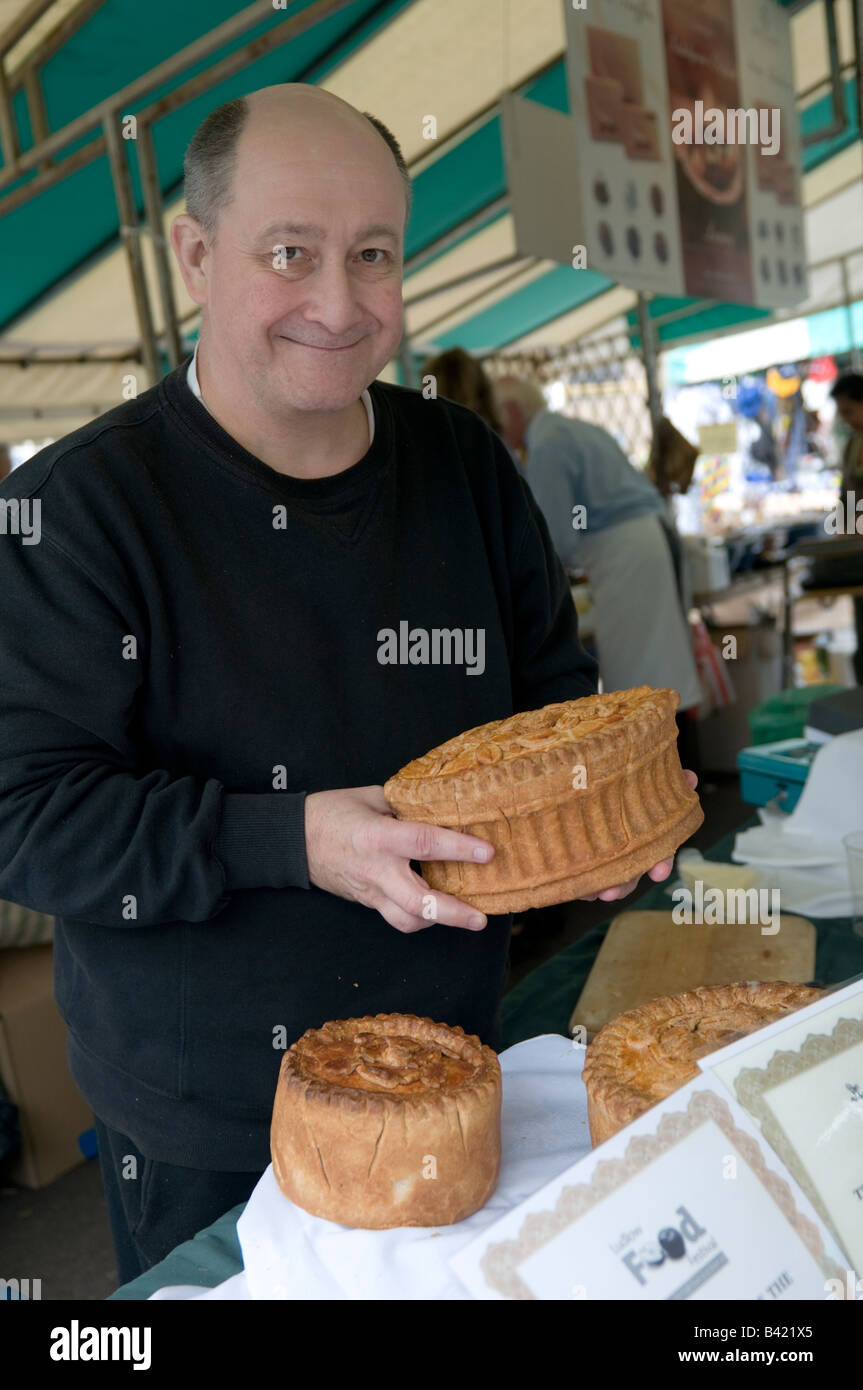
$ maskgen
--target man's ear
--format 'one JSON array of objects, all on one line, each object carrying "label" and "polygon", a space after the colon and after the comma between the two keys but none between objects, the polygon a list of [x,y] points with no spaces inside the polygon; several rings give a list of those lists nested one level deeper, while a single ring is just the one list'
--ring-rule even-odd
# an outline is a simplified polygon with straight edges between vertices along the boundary
[{"label": "man's ear", "polygon": [[193,218],[186,213],[176,216],[171,226],[171,243],[187,290],[192,300],[202,307],[208,301],[208,284],[207,269],[209,257],[209,248],[202,226]]}]

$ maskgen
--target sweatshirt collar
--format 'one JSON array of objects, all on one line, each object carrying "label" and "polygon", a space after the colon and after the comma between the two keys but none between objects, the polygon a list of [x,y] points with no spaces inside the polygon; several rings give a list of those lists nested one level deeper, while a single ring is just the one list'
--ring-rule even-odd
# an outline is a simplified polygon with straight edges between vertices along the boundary
[{"label": "sweatshirt collar", "polygon": [[190,360],[162,378],[154,389],[167,405],[181,430],[205,444],[215,460],[285,498],[336,503],[362,493],[379,471],[390,466],[393,438],[391,414],[383,383],[376,381],[368,387],[376,421],[375,439],[361,459],[339,473],[318,478],[305,478],[279,473],[249,452],[224,430],[189,383]]}]

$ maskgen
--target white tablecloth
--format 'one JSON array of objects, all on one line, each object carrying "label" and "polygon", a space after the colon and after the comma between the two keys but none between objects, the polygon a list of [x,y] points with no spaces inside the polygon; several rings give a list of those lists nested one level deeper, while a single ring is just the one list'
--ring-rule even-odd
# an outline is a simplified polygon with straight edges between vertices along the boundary
[{"label": "white tablecloth", "polygon": [[585,1093],[581,1075],[585,1049],[558,1035],[544,1035],[516,1045],[500,1055],[503,1079],[502,1166],[498,1188],[483,1209],[456,1225],[433,1228],[400,1228],[384,1231],[355,1230],[309,1215],[281,1194],[270,1165],[253,1192],[236,1226],[245,1270],[213,1289],[185,1286],[169,1286],[150,1296],[155,1300],[320,1299],[400,1300],[467,1299],[469,1295],[449,1267],[449,1259],[480,1232],[590,1151]]}]

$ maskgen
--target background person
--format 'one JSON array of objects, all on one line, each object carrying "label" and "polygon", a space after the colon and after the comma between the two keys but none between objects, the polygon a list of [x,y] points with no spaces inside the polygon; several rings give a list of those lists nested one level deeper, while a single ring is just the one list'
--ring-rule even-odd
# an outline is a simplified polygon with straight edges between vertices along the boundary
[{"label": "background person", "polygon": [[[839,417],[852,433],[845,446],[841,462],[840,500],[844,509],[846,534],[854,534],[858,518],[863,517],[863,509],[856,511],[856,503],[863,500],[863,373],[851,372],[838,377],[831,391]],[[857,644],[853,660],[855,679],[858,685],[863,685],[863,597],[857,596],[853,600]],[[854,503],[849,505],[849,492],[854,492]]]},{"label": "background person", "polygon": [[[509,446],[526,450],[526,478],[547,522],[556,551],[566,567],[584,567],[590,580],[600,672],[605,690],[618,690],[640,685],[674,688],[681,695],[677,721],[684,741],[680,753],[690,763],[692,731],[686,712],[701,702],[702,696],[695,665],[688,621],[680,600],[664,502],[653,484],[633,467],[607,430],[550,411],[538,384],[510,376],[496,382]],[[584,529],[573,528],[574,507],[584,506]]]},{"label": "background person", "polygon": [[493,383],[480,363],[461,347],[454,347],[427,359],[421,369],[422,379],[431,376],[435,377],[437,394],[472,409],[499,435],[503,438],[503,423]]}]

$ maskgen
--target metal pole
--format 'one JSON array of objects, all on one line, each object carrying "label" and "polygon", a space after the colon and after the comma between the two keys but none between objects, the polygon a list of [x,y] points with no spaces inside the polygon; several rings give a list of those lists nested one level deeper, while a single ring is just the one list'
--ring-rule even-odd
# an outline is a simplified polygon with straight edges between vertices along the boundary
[{"label": "metal pole", "polygon": [[851,356],[851,366],[856,372],[859,368],[859,355],[855,339],[850,282],[848,272],[847,257],[842,256],[840,261],[843,295],[848,342]]},{"label": "metal pole", "polygon": [[461,239],[481,227],[485,222],[490,221],[509,210],[509,197],[507,193],[484,207],[454,228],[427,245],[404,263],[404,274],[412,274],[422,268],[425,264],[441,255]]},{"label": "metal pole", "polygon": [[125,247],[141,341],[144,368],[149,378],[148,385],[155,385],[160,375],[158,355],[140,240],[140,234],[130,174],[119,126],[120,109],[108,108],[103,111],[103,122],[119,219],[119,231]]},{"label": "metal pole", "polygon": [[11,90],[14,94],[26,84],[31,70],[40,71],[48,62],[106,2],[106,0],[78,0],[77,4],[28,52],[21,62],[9,76]]},{"label": "metal pole", "polygon": [[809,146],[840,135],[846,130],[848,123],[845,105],[844,86],[839,54],[835,7],[835,0],[823,0],[823,8],[830,68],[830,77],[833,118],[829,126],[823,127],[802,137],[802,146]]},{"label": "metal pole", "polygon": [[858,124],[858,132],[863,130],[863,84],[863,0],[852,0],[852,23],[855,63],[857,120]]},{"label": "metal pole", "polygon": [[[110,97],[111,108],[121,111],[129,111],[154,90],[175,79],[181,72],[197,64],[268,17],[267,9],[259,3],[254,3]],[[44,141],[21,154],[15,168],[4,168],[0,173],[0,188],[4,187],[51,155],[57,154],[69,144],[97,128],[102,118],[104,104],[89,109]],[[297,15],[282,21],[243,49],[249,62],[278,45],[286,42],[352,4],[355,0],[317,0],[314,4]],[[199,85],[202,79],[217,72],[239,71],[245,64],[244,60],[231,67],[237,55],[231,54],[212,70],[183,84],[183,88],[196,95],[208,87]],[[169,110],[176,106],[176,92],[155,106]]]},{"label": "metal pole", "polygon": [[662,415],[662,401],[658,373],[658,363],[654,327],[649,315],[647,297],[639,291],[637,303],[637,308],[641,342],[641,353],[645,368],[648,399],[647,401],[654,435]]},{"label": "metal pole", "polygon": [[[35,68],[29,68],[26,73],[24,87],[34,143],[38,143],[48,138],[50,133],[40,72]],[[52,162],[49,158],[39,164],[40,172],[51,170]]]},{"label": "metal pole", "polygon": [[30,0],[29,4],[25,5],[0,34],[0,55],[4,55],[11,50],[47,10],[54,4],[54,0]]},{"label": "metal pole", "polygon": [[19,148],[18,135],[4,63],[5,59],[0,54],[0,144],[2,144],[3,159],[6,166],[14,166],[19,156]]},{"label": "metal pole", "polygon": [[[526,269],[528,265],[536,264],[536,259],[528,262],[524,257],[516,253],[490,263],[478,269],[475,269],[428,289],[422,291],[404,300],[405,307],[413,307],[420,303],[437,295],[468,284],[487,275],[512,266],[518,266],[520,270]],[[498,288],[496,283],[484,292]]]},{"label": "metal pole", "polygon": [[789,689],[793,684],[793,607],[790,568],[790,557],[786,554],[782,563],[783,597],[783,612],[784,616],[782,646],[782,673],[781,677],[782,689]]},{"label": "metal pole", "polygon": [[[492,285],[484,288],[459,302],[455,309],[451,305],[443,312],[423,322],[418,331],[425,335],[432,329],[451,321],[454,315],[461,316],[473,305],[493,294],[498,294],[511,284],[520,280],[536,266],[537,258],[523,260],[515,270],[503,276]],[[406,307],[413,307],[415,302],[412,298],[405,301]]]},{"label": "metal pole", "polygon": [[411,351],[409,338],[405,330],[399,348],[399,358],[402,376],[402,385],[412,388],[417,387],[417,381],[413,355]]},{"label": "metal pole", "polygon": [[59,164],[53,164],[46,159],[47,168],[36,174],[23,185],[0,199],[0,218],[30,201],[46,189],[56,185],[73,173],[104,155],[106,151],[106,142],[102,135],[90,140],[87,145],[68,156]]},{"label": "metal pole", "polygon": [[164,233],[163,205],[152,128],[139,122],[136,144],[147,219],[154,252],[164,331],[169,361],[172,368],[178,367],[183,356],[182,342],[178,324],[170,258]]}]

